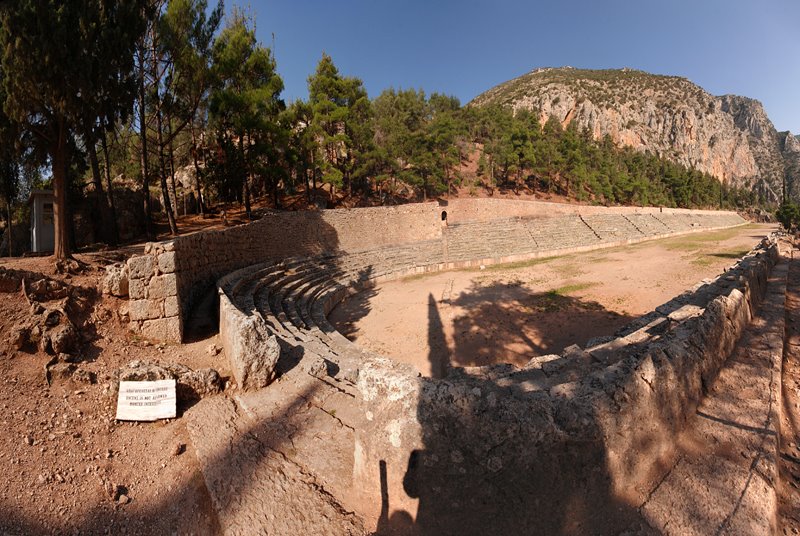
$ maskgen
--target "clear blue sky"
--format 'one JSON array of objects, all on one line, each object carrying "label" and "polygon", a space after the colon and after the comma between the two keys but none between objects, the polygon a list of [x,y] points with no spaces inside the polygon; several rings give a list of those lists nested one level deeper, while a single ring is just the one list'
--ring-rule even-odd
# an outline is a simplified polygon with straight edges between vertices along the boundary
[{"label": "clear blue sky", "polygon": [[306,81],[325,50],[344,75],[361,77],[372,98],[387,88],[418,88],[457,96],[464,104],[486,89],[538,67],[567,65],[585,68],[636,68],[655,73],[685,76],[715,95],[735,93],[761,100],[777,129],[800,133],[800,0],[568,0],[545,2],[497,0],[255,0],[251,2],[228,0],[225,6],[244,5],[256,21],[258,37],[264,45],[271,46],[274,34],[277,64],[286,86],[283,96],[287,101],[307,97]]}]

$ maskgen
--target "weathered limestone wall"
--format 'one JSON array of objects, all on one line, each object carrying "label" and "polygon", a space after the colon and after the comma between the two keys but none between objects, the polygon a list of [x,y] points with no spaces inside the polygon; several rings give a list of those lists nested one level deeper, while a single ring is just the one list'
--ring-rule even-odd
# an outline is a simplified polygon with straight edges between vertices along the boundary
[{"label": "weathered limestone wall", "polygon": [[183,334],[183,319],[180,305],[178,264],[177,260],[176,241],[146,244],[144,255],[132,257],[128,260],[129,282],[129,313],[131,321],[130,327],[135,331],[151,339],[169,342],[180,342]]},{"label": "weathered limestone wall", "polygon": [[[152,339],[179,343],[183,336],[183,326],[191,316],[193,308],[212,291],[215,281],[222,276],[240,268],[261,262],[289,257],[310,257],[328,253],[347,254],[442,239],[442,211],[447,211],[447,223],[486,221],[511,218],[538,219],[544,223],[549,219],[573,215],[599,218],[598,222],[577,222],[593,241],[582,243],[580,234],[568,233],[561,238],[556,230],[546,233],[551,243],[532,253],[525,249],[533,239],[527,231],[522,233],[522,239],[504,253],[488,243],[486,255],[480,253],[459,255],[453,238],[438,257],[426,264],[442,263],[442,270],[472,263],[487,264],[525,259],[540,255],[544,251],[578,251],[631,242],[631,238],[609,236],[602,220],[615,215],[658,213],[660,219],[677,218],[671,234],[709,228],[708,217],[717,214],[738,218],[734,213],[669,209],[625,207],[595,207],[538,202],[491,199],[458,199],[441,206],[435,202],[386,207],[296,212],[274,212],[253,223],[223,230],[202,232],[159,243],[147,244],[144,255],[130,259],[130,329]],[[689,214],[703,214],[706,223],[691,223]],[[622,226],[615,223],[611,232],[622,232]],[[601,244],[594,244],[595,237],[604,237]],[[462,242],[475,242],[468,236]]]},{"label": "weathered limestone wall", "polygon": [[[369,359],[360,370],[357,386],[367,408],[364,426],[356,430],[354,482],[366,490],[380,487],[379,465],[386,468],[392,507],[416,514],[417,525],[431,533],[460,526],[476,534],[490,529],[501,533],[519,526],[535,527],[537,533],[617,533],[626,528],[632,516],[674,463],[679,436],[733,349],[766,292],[767,278],[779,255],[775,242],[751,253],[728,272],[668,302],[630,326],[620,337],[582,349],[572,346],[561,355],[535,357],[526,367],[499,365],[457,370],[441,381],[417,376],[407,367],[385,359]],[[483,508],[481,497],[491,497],[492,512]]]},{"label": "weathered limestone wall", "polygon": [[579,215],[626,214],[737,214],[729,211],[709,211],[673,208],[647,207],[615,207],[576,205],[538,201],[532,201],[492,198],[464,198],[447,201],[446,206],[442,206],[442,210],[446,211],[448,223],[460,223],[478,221],[488,221],[500,218],[510,218],[514,217],[529,218],[546,218],[558,215]]},{"label": "weathered limestone wall", "polygon": [[386,207],[294,212],[274,212],[255,222],[223,230],[201,232],[160,243],[147,244],[144,255],[130,258],[130,317],[132,330],[152,339],[173,342],[181,342],[185,322],[199,299],[213,289],[214,282],[223,275],[239,268],[267,260],[300,255],[310,256],[325,253],[346,253],[439,238],[442,232],[439,208],[436,202]]}]

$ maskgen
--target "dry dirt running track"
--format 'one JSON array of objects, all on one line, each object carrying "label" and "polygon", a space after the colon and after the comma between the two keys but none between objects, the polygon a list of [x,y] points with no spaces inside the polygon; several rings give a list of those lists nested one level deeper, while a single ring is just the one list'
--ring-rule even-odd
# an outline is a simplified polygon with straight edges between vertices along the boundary
[{"label": "dry dirt running track", "polygon": [[330,315],[333,324],[345,335],[367,349],[413,365],[424,375],[431,375],[432,363],[466,366],[505,362],[522,365],[535,355],[558,353],[571,344],[585,345],[590,338],[610,335],[633,319],[646,313],[703,280],[718,275],[753,247],[776,226],[752,224],[731,229],[693,234],[585,253],[477,269],[445,272],[390,282],[360,293],[338,306]]}]

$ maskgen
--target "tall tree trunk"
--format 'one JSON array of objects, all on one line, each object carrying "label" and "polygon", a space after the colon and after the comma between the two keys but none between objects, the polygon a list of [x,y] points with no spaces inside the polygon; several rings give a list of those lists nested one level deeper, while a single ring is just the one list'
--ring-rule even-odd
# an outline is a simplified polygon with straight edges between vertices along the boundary
[{"label": "tall tree trunk", "polygon": [[157,134],[157,139],[159,163],[159,176],[165,210],[170,228],[170,232],[173,236],[178,234],[178,230],[172,205],[169,193],[165,174],[166,168],[164,149],[162,112],[159,88],[161,77],[159,70],[159,59],[156,38],[155,26],[153,26],[151,33],[151,47],[152,77],[155,88],[155,103]]},{"label": "tall tree trunk", "polygon": [[[204,166],[204,171],[207,170],[209,160],[209,156],[210,150],[205,143],[200,143],[200,152]],[[203,199],[204,203],[204,210],[205,208],[207,212],[208,207],[205,203],[208,199],[204,197]],[[206,194],[207,193],[208,189],[205,189]]]},{"label": "tall tree trunk", "polygon": [[146,234],[149,239],[155,239],[155,234],[152,223],[152,209],[150,199],[149,186],[150,182],[148,164],[148,150],[147,137],[146,114],[144,48],[143,41],[139,51],[139,113],[140,133],[141,155],[141,193],[143,197],[143,206],[144,210]]},{"label": "tall tree trunk", "polygon": [[117,245],[119,241],[119,234],[112,183],[110,161],[106,133],[105,129],[101,129],[101,143],[104,159],[105,167],[106,189],[106,198],[110,216],[109,235],[110,240],[109,244],[113,247]]},{"label": "tall tree trunk", "polygon": [[[450,200],[451,187],[452,181],[451,176],[449,170],[449,168],[446,163],[443,165],[443,169],[445,176],[447,184],[447,194],[446,198]],[[442,155],[444,160],[447,156],[443,155]]]},{"label": "tall tree trunk", "polygon": [[171,235],[178,235],[178,230],[168,188],[166,177],[166,166],[163,142],[163,136],[162,131],[163,127],[161,111],[158,108],[156,112],[157,126],[157,134],[158,152],[160,167],[159,174],[161,190],[164,203],[164,207],[167,217],[170,229]]},{"label": "tall tree trunk", "polygon": [[315,203],[316,199],[317,179],[317,173],[316,158],[312,153],[312,190],[314,198],[313,200]]},{"label": "tall tree trunk", "polygon": [[[66,217],[68,224],[68,239],[71,252],[77,250],[77,235],[73,208],[68,199],[66,206]],[[75,180],[74,174],[68,165],[66,173],[66,185],[65,190],[68,194]],[[67,162],[71,157],[68,149],[67,148]]]},{"label": "tall tree trunk", "polygon": [[205,218],[205,212],[204,203],[201,191],[200,182],[200,170],[197,155],[197,143],[194,126],[194,122],[193,119],[190,123],[190,129],[192,141],[192,146],[191,150],[195,172],[195,191],[197,200],[198,211],[201,217]]},{"label": "tall tree trunk", "polygon": [[302,167],[302,172],[304,177],[304,181],[307,198],[309,203],[311,202],[311,186],[309,178],[309,170],[304,164]]},{"label": "tall tree trunk", "polygon": [[67,197],[66,193],[67,183],[66,169],[67,163],[66,130],[64,118],[58,118],[56,137],[51,149],[54,197],[54,258],[58,261],[67,259],[71,257],[69,237],[69,223],[67,215]]},{"label": "tall tree trunk", "polygon": [[243,188],[244,201],[247,219],[251,222],[252,218],[250,197],[249,178],[249,167],[247,163],[247,159],[245,154],[243,141],[244,135],[239,135],[239,146],[243,163],[245,168],[245,174]]},{"label": "tall tree trunk", "polygon": [[490,185],[491,193],[493,196],[495,182],[494,173],[494,162],[492,157],[490,156],[489,160],[490,178]]},{"label": "tall tree trunk", "polygon": [[[174,152],[172,133],[172,124],[170,116],[167,114],[167,133],[169,141],[168,146],[169,166],[171,178],[171,187],[175,210],[177,214],[177,206],[178,202],[176,184],[175,175]],[[185,204],[185,195],[184,198],[184,216],[186,215]]]},{"label": "tall tree trunk", "polygon": [[13,233],[12,210],[12,204],[10,198],[7,202],[7,219],[8,241],[8,256],[11,257],[13,256]]},{"label": "tall tree trunk", "polygon": [[95,142],[95,138],[92,125],[86,124],[85,133],[86,146],[89,158],[92,172],[92,182],[96,193],[95,204],[99,209],[100,217],[93,222],[93,227],[95,231],[95,240],[101,240],[110,246],[116,246],[115,229],[116,223],[115,218],[112,214],[108,198],[104,193]]}]

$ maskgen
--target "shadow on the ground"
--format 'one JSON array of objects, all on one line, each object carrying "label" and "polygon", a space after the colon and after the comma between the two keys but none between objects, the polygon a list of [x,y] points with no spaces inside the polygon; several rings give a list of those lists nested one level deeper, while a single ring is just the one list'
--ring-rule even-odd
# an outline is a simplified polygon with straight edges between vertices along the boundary
[{"label": "shadow on the ground", "polygon": [[[608,455],[599,428],[592,415],[586,415],[585,432],[564,434],[575,436],[573,441],[558,436],[551,420],[553,408],[548,408],[544,394],[523,390],[521,384],[492,377],[491,366],[483,376],[446,376],[440,354],[436,350],[444,337],[440,311],[433,297],[429,296],[428,338],[433,379],[422,379],[416,415],[421,431],[423,448],[412,449],[403,468],[398,466],[402,460],[389,451],[374,469],[380,473],[381,506],[376,535],[383,535],[586,534],[615,534],[632,528],[644,536],[653,533],[634,505],[617,495],[613,487],[614,478],[606,463]],[[466,295],[461,303],[477,307],[469,320],[487,330],[485,308],[502,306],[503,299],[516,303],[526,302],[511,291],[489,287],[485,296],[479,291]],[[589,306],[574,298],[531,294],[527,303],[549,303],[588,315],[599,309],[596,305]],[[398,508],[398,498],[391,493],[400,493],[418,501],[416,511]],[[505,330],[522,329],[530,318],[525,316]],[[489,343],[478,348],[487,357],[495,348]],[[565,408],[576,401],[569,393],[561,401]],[[391,482],[402,478],[402,489]],[[590,322],[590,317],[585,316],[576,321]]]},{"label": "shadow on the ground", "polygon": [[741,259],[749,250],[745,250],[737,252],[726,252],[712,253],[707,256],[714,257],[724,259],[728,259],[737,260]]},{"label": "shadow on the ground", "polygon": [[[364,286],[361,290],[346,299],[336,307],[336,328],[344,336],[353,341],[357,341],[358,329],[357,324],[362,319],[368,315],[372,308],[371,301],[378,293],[378,287],[372,284]],[[369,277],[368,272],[363,275]]]},{"label": "shadow on the ground", "polygon": [[531,292],[520,282],[486,284],[474,284],[451,303],[467,312],[453,318],[454,340],[453,365],[466,366],[479,366],[506,362],[524,366],[533,356],[551,353],[559,353],[572,344],[583,345],[592,338],[610,335],[631,321],[634,317],[609,310],[600,303],[553,290],[546,292]]}]

